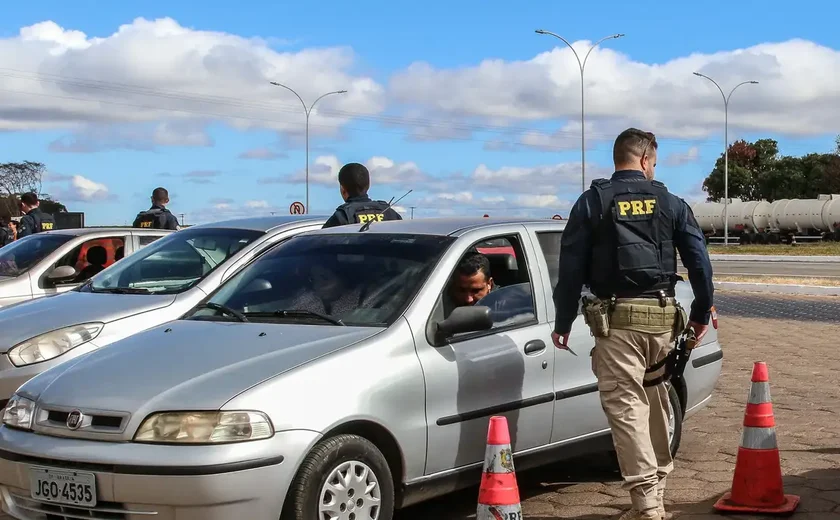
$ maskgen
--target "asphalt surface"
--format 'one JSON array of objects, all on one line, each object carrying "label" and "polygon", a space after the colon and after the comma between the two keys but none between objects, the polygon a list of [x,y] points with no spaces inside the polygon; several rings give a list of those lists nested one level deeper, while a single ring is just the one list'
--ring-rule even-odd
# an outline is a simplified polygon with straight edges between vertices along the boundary
[{"label": "asphalt surface", "polygon": [[[725,354],[721,376],[711,404],[684,422],[682,441],[674,472],[669,476],[666,497],[667,508],[678,520],[760,519],[770,516],[724,515],[714,512],[713,505],[720,496],[731,488],[753,365],[756,361],[768,362],[771,389],[785,493],[798,495],[802,500],[792,520],[840,520],[840,387],[837,383],[840,370],[840,349],[836,346],[840,331],[840,298],[757,294],[717,291],[715,301],[719,313],[720,337]],[[531,520],[571,519],[588,520],[614,519],[629,507],[629,499],[619,484],[620,476],[608,456],[598,456],[557,464],[517,475],[524,518]],[[395,520],[475,519],[477,491],[475,487],[395,513]]]},{"label": "asphalt surface", "polygon": [[759,275],[785,277],[795,276],[805,277],[840,278],[840,263],[822,262],[795,262],[737,261],[712,261],[714,275]]}]

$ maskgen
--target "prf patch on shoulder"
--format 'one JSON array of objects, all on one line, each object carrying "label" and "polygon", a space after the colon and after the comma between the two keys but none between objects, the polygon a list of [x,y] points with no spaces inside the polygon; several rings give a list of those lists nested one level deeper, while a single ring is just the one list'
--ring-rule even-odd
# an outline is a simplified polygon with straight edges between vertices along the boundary
[{"label": "prf patch on shoulder", "polygon": [[50,222],[42,222],[41,226],[42,228],[42,230],[53,230],[54,228],[54,224]]},{"label": "prf patch on shoulder", "polygon": [[658,201],[656,196],[645,194],[623,194],[615,197],[616,216],[618,220],[627,221],[651,220],[658,209]]}]

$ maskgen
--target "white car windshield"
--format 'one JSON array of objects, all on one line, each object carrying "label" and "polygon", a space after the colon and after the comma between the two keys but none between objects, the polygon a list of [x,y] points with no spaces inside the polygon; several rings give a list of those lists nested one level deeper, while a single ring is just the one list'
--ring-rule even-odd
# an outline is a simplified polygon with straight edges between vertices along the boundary
[{"label": "white car windshield", "polygon": [[64,244],[72,239],[74,235],[66,234],[51,234],[39,233],[24,237],[0,248],[0,276],[15,277],[25,273]]},{"label": "white car windshield", "polygon": [[387,326],[397,319],[422,285],[444,252],[455,241],[452,237],[427,235],[354,233],[350,234],[297,236],[273,249],[235,275],[204,303],[196,307],[189,318],[207,320],[229,320],[238,317],[239,321],[303,322],[320,325],[334,324],[352,326]]},{"label": "white car windshield", "polygon": [[263,235],[263,231],[233,228],[198,228],[185,229],[162,238],[123,259],[111,268],[92,278],[90,282],[77,289],[83,292],[138,293],[169,294],[182,292],[192,287],[247,245]]}]

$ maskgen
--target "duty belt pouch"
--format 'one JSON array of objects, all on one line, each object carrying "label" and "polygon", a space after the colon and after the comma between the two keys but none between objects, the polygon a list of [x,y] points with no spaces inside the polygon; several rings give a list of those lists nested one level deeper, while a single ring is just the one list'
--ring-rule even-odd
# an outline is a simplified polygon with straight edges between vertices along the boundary
[{"label": "duty belt pouch", "polygon": [[608,337],[610,329],[609,308],[606,302],[594,296],[587,295],[582,298],[582,302],[583,314],[585,322],[589,327],[592,336],[597,337]]},{"label": "duty belt pouch", "polygon": [[[686,331],[688,323],[688,316],[685,310],[682,306],[679,301],[675,299],[675,305],[677,309],[674,320],[674,325],[672,335],[672,342],[674,341]],[[693,349],[693,343],[688,347]]]}]

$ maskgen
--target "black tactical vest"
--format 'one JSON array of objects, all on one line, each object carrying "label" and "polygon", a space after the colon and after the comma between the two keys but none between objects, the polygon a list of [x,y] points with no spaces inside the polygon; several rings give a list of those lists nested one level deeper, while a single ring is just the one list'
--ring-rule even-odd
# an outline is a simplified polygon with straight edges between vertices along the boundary
[{"label": "black tactical vest", "polygon": [[136,218],[133,227],[138,228],[165,229],[168,219],[166,211],[159,208],[152,208],[152,209],[140,212]]},{"label": "black tactical vest", "polygon": [[644,180],[620,180],[598,179],[591,184],[600,199],[602,212],[595,226],[591,263],[590,290],[599,297],[630,297],[653,296],[662,291],[673,296],[673,288],[676,281],[676,253],[673,241],[674,231],[674,211],[668,190],[661,182]]},{"label": "black tactical vest", "polygon": [[33,220],[35,225],[33,233],[38,233],[44,231],[51,231],[55,229],[56,222],[53,216],[38,209],[36,209],[28,214]]},{"label": "black tactical vest", "polygon": [[359,223],[364,224],[364,223],[387,220],[395,220],[390,216],[391,211],[385,211],[388,207],[388,203],[384,201],[361,201],[357,202],[348,202],[338,207],[337,210],[343,212],[346,219],[346,224]]}]

